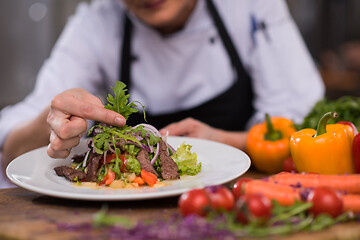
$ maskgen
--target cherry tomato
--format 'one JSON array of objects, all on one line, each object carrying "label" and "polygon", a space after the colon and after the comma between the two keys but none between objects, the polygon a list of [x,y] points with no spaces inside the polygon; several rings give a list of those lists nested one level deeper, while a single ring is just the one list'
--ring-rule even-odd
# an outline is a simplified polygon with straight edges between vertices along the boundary
[{"label": "cherry tomato", "polygon": [[327,214],[333,217],[335,217],[341,214],[343,210],[343,202],[341,198],[338,193],[334,190],[328,187],[318,187],[313,190],[309,195],[307,200],[312,202],[313,206],[308,211],[316,216],[320,214]]},{"label": "cherry tomato", "polygon": [[235,201],[231,191],[227,188],[223,186],[209,186],[211,187],[206,187],[205,190],[207,191],[211,201],[211,205],[214,210],[225,210],[229,211],[233,209]]},{"label": "cherry tomato", "polygon": [[272,209],[272,203],[268,198],[263,195],[257,194],[250,194],[248,195],[242,195],[236,203],[236,216],[238,221],[244,224],[248,224],[250,221],[260,223],[260,224],[265,222],[271,217]]},{"label": "cherry tomato", "polygon": [[284,164],[283,162],[282,170],[286,172],[295,172],[296,174],[297,170],[293,161],[292,157],[288,157],[290,158],[285,159]]},{"label": "cherry tomato", "polygon": [[211,202],[207,192],[205,189],[196,189],[183,193],[180,197],[178,203],[180,211],[180,212],[183,216],[187,216],[192,214],[200,216],[205,216],[207,212],[207,210],[211,208]]},{"label": "cherry tomato", "polygon": [[253,179],[249,178],[243,177],[245,178],[242,178],[235,183],[232,189],[232,193],[236,200],[237,199],[243,194],[243,183],[244,183],[248,182],[252,180]]}]

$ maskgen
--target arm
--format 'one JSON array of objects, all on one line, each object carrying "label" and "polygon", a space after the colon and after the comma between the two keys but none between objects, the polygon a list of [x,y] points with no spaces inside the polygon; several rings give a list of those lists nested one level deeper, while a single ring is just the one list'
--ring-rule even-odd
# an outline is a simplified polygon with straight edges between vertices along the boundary
[{"label": "arm", "polygon": [[22,101],[13,106],[9,106],[3,109],[0,113],[0,145],[4,161],[3,165],[7,165],[9,161],[20,154],[37,147],[46,145],[49,141],[50,132],[50,128],[46,122],[46,118],[50,110],[49,106],[52,99],[58,94],[72,88],[81,87],[94,94],[106,87],[104,83],[104,76],[102,70],[102,62],[100,56],[103,46],[104,36],[109,36],[101,31],[103,25],[105,21],[102,13],[94,4],[90,6],[84,4],[80,4],[76,13],[69,21],[51,53],[50,59],[46,60],[39,73],[33,92]]},{"label": "arm", "polygon": [[14,128],[8,135],[4,142],[2,150],[2,155],[3,167],[7,168],[6,167],[10,162],[12,160],[18,156],[26,152],[39,147],[45,146],[49,143],[50,127],[46,122],[47,116],[49,112],[49,107],[46,107],[37,117]]}]

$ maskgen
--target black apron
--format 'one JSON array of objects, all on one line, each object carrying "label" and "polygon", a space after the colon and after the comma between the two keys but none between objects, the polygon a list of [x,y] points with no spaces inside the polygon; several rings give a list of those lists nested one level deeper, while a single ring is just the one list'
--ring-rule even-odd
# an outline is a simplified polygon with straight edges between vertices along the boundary
[{"label": "black apron", "polygon": [[[229,89],[205,103],[199,106],[190,109],[168,114],[157,115],[153,115],[146,113],[147,122],[159,129],[162,128],[170,123],[179,121],[189,117],[199,120],[214,127],[226,130],[234,130],[239,131],[244,130],[247,122],[254,112],[252,100],[253,100],[253,91],[250,77],[244,67],[233,43],[224,25],[216,8],[211,0],[207,0],[207,8],[216,26],[224,46],[230,58],[233,67],[236,71],[237,78],[235,82]],[[131,63],[134,59],[131,54],[131,38],[133,25],[125,13],[123,44],[121,51],[121,63],[119,75],[119,80],[124,82],[127,86],[128,91],[131,87]],[[142,111],[132,114],[127,121],[127,124],[131,126],[144,122]]]}]

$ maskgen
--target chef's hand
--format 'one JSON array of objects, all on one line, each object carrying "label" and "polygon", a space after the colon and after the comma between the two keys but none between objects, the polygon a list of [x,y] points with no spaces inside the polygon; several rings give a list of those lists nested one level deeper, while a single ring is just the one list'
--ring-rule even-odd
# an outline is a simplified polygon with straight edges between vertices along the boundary
[{"label": "chef's hand", "polygon": [[227,131],[215,128],[208,125],[200,121],[196,120],[192,118],[187,118],[183,120],[175,123],[170,124],[159,131],[164,137],[167,133],[171,136],[185,136],[189,137],[206,139],[223,143],[227,144],[245,151],[246,150],[246,146],[247,132],[243,131]]},{"label": "chef's hand", "polygon": [[163,136],[167,134],[167,131],[170,136],[184,136],[198,138],[213,140],[219,139],[218,138],[219,133],[220,135],[220,130],[212,127],[202,122],[192,118],[187,118],[183,120],[168,125],[159,131]]},{"label": "chef's hand", "polygon": [[54,97],[51,103],[50,111],[47,120],[51,128],[50,143],[48,146],[47,152],[50,157],[57,158],[64,158],[68,156],[72,148],[79,144],[81,136],[87,131],[87,120],[93,120],[105,123],[114,126],[123,126],[126,122],[125,118],[121,115],[113,111],[105,109],[104,106],[99,98],[82,89],[74,88],[76,89],[70,89],[61,93]]}]

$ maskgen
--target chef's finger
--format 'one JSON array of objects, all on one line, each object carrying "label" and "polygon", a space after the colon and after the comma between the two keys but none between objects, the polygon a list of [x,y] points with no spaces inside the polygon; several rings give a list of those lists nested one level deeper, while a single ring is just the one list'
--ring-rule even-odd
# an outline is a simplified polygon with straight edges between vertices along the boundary
[{"label": "chef's finger", "polygon": [[52,144],[49,144],[47,149],[47,153],[50,157],[55,158],[65,158],[69,156],[70,152],[70,150],[69,149],[57,151],[52,148],[51,145]]},{"label": "chef's finger", "polygon": [[80,100],[76,98],[59,98],[55,97],[52,101],[52,107],[61,111],[65,114],[76,116],[86,119],[93,120],[105,123],[114,126],[121,126],[125,125],[126,121],[124,117],[118,113],[104,108],[98,105]]},{"label": "chef's finger", "polygon": [[80,136],[78,136],[68,139],[64,140],[60,138],[56,135],[54,131],[51,131],[50,140],[50,145],[53,150],[57,151],[68,150],[76,146],[80,143]]}]

